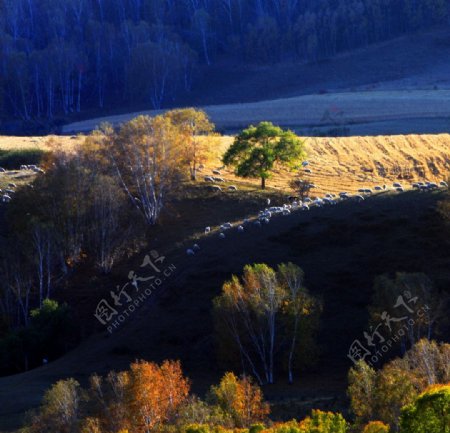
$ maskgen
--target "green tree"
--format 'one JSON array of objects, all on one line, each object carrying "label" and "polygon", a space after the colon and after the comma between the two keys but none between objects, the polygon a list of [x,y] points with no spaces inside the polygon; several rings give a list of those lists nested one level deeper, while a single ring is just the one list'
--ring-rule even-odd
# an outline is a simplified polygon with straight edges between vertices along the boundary
[{"label": "green tree", "polygon": [[328,412],[324,412],[319,410],[313,410],[311,415],[303,420],[299,425],[301,433],[346,433],[348,430],[348,424],[341,414],[337,413]]},{"label": "green tree", "polygon": [[424,392],[411,404],[403,408],[400,423],[400,433],[450,433],[450,385],[433,385]]},{"label": "green tree", "polygon": [[284,130],[270,122],[262,122],[257,126],[251,126],[244,130],[236,137],[234,142],[223,156],[223,163],[228,166],[234,166],[236,175],[245,178],[261,178],[261,188],[264,189],[271,172],[276,164],[287,166],[292,168],[305,158],[304,144],[300,138],[293,132],[289,130]]}]

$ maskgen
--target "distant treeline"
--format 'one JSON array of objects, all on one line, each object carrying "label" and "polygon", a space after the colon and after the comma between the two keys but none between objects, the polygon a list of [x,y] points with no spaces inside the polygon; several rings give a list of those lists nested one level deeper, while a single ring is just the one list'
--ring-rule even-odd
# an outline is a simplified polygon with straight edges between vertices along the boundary
[{"label": "distant treeline", "polygon": [[0,114],[3,118],[27,121],[39,119],[45,122],[87,109],[113,108],[125,104],[145,103],[155,108],[169,105],[179,94],[190,91],[198,65],[211,65],[219,61],[268,64],[285,60],[316,61],[343,51],[363,46],[443,22],[449,18],[448,0],[157,0],[0,0]]}]

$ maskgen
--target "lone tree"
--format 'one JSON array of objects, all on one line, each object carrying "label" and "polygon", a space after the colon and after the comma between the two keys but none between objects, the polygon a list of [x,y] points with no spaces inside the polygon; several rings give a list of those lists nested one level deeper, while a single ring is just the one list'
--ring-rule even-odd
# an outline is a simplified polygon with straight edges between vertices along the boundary
[{"label": "lone tree", "polygon": [[270,177],[270,173],[276,164],[292,167],[301,162],[305,158],[304,143],[293,131],[285,130],[268,122],[262,122],[257,126],[251,126],[244,130],[236,137],[234,142],[227,151],[223,157],[223,163],[228,166],[234,166],[236,175],[245,178],[261,178],[261,188],[265,190],[266,180]]}]

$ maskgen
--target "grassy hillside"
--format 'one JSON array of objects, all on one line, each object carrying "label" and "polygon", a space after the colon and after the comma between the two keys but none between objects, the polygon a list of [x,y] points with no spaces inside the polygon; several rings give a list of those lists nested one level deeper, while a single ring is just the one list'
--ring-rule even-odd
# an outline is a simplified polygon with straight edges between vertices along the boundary
[{"label": "grassy hillside", "polygon": [[[251,227],[245,234],[231,233],[222,241],[215,234],[196,238],[202,249],[196,257],[186,257],[184,250],[189,243],[175,243],[169,230],[165,230],[152,246],[163,252],[169,262],[176,265],[177,271],[145,305],[130,317],[120,329],[111,335],[105,332],[94,335],[71,353],[48,365],[23,374],[0,379],[0,425],[4,428],[17,426],[25,411],[38,404],[45,388],[61,377],[74,376],[84,384],[91,372],[103,373],[111,369],[121,369],[137,357],[159,361],[165,358],[181,359],[186,373],[193,379],[194,392],[203,393],[220,375],[215,354],[211,309],[212,298],[219,293],[222,282],[233,273],[239,273],[245,263],[266,262],[271,265],[290,260],[305,269],[307,288],[323,299],[325,307],[319,339],[322,352],[320,361],[313,370],[303,371],[300,380],[287,391],[282,378],[277,386],[264,388],[265,393],[272,402],[274,414],[281,417],[302,416],[313,405],[324,409],[345,410],[346,371],[350,365],[346,355],[350,343],[361,335],[367,324],[367,304],[371,296],[373,279],[382,272],[426,272],[440,288],[447,290],[450,279],[448,265],[450,246],[447,238],[442,235],[444,229],[433,208],[443,194],[423,194],[412,192],[400,195],[383,195],[367,200],[361,205],[350,203],[277,218],[262,229]],[[204,198],[201,202],[198,195],[185,199],[182,208],[186,210],[173,227],[193,230],[201,224],[214,224],[242,216],[258,206],[258,202],[249,202],[243,193],[214,196],[199,192]],[[115,272],[116,279],[122,277],[140,261],[138,257]],[[108,291],[108,281],[96,278],[95,287]],[[273,197],[274,204],[282,201]],[[96,294],[101,299],[101,291]]]}]

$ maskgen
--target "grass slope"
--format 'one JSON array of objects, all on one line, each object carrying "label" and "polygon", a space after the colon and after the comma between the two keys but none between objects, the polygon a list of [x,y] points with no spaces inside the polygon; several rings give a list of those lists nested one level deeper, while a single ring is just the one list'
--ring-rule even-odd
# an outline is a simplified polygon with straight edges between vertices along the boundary
[{"label": "grass slope", "polygon": [[[307,287],[315,294],[323,298],[325,307],[319,339],[322,350],[321,360],[314,371],[302,372],[298,384],[286,390],[284,378],[280,378],[279,385],[264,390],[273,403],[275,414],[284,417],[300,416],[313,405],[320,408],[344,410],[345,406],[346,371],[350,365],[346,355],[350,343],[361,335],[367,324],[366,306],[370,299],[374,277],[385,272],[427,272],[438,286],[447,290],[450,277],[448,266],[450,246],[449,237],[441,236],[444,229],[434,210],[435,203],[442,197],[442,193],[424,194],[411,192],[399,195],[379,195],[361,204],[345,203],[338,206],[277,218],[262,230],[252,226],[245,234],[229,233],[225,240],[219,240],[216,234],[200,238],[201,253],[194,257],[185,257],[185,247],[190,244],[175,244],[162,234],[155,244],[177,268],[176,274],[164,283],[162,288],[114,334],[100,333],[92,336],[70,354],[44,367],[22,374],[0,379],[0,428],[16,428],[25,411],[38,404],[45,388],[59,378],[74,376],[85,383],[91,373],[124,368],[136,358],[159,360],[166,358],[181,359],[186,372],[193,380],[194,391],[203,393],[209,384],[219,377],[212,329],[211,300],[219,293],[221,285],[232,273],[240,273],[245,263],[264,262],[274,265],[284,261],[293,261],[305,269]],[[247,200],[237,194],[206,196],[199,206],[197,197],[185,198],[182,209],[196,209],[194,213],[184,212],[181,226],[194,228],[209,221],[214,224],[251,211]],[[123,270],[122,281],[133,264]]]}]

